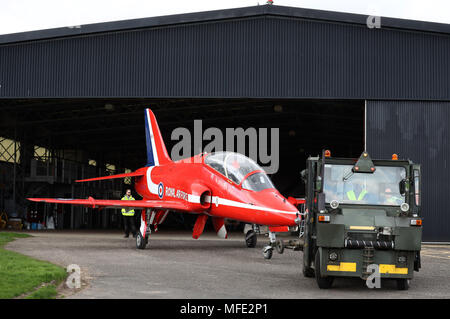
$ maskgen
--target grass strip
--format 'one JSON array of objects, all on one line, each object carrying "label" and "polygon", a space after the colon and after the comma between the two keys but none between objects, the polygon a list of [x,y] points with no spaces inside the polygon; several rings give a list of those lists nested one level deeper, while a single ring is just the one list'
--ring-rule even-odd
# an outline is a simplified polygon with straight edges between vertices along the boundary
[{"label": "grass strip", "polygon": [[[5,244],[17,238],[21,238],[32,237],[28,234],[5,232],[0,232],[0,299],[8,299],[20,296],[32,292],[28,297],[35,295],[38,299],[47,296],[53,299],[51,284],[36,291],[34,291],[36,287],[40,287],[44,283],[49,283],[53,281],[58,283],[65,279],[67,275],[66,270],[61,267],[45,261],[37,260],[21,254],[7,250],[3,248]],[[39,290],[46,288],[41,292]]]},{"label": "grass strip", "polygon": [[55,285],[49,285],[41,288],[36,291],[25,297],[25,299],[55,299],[58,293]]}]

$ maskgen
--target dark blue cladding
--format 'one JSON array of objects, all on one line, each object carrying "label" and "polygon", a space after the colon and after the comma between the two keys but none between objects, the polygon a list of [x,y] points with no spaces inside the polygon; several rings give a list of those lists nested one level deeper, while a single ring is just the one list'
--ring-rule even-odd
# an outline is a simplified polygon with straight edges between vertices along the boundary
[{"label": "dark blue cladding", "polygon": [[[0,98],[61,97],[180,97],[320,98],[361,99],[415,99],[450,100],[450,72],[450,29],[443,25],[400,20],[394,23],[388,18],[381,18],[381,29],[369,29],[365,24],[365,16],[272,6],[261,6],[193,15],[182,15],[165,18],[150,18],[146,21],[114,23],[80,27],[79,31],[65,28],[41,33],[49,38],[39,40],[39,34],[34,33],[17,36],[0,36],[0,94]],[[417,30],[422,24],[430,27]]]},{"label": "dark blue cladding", "polygon": [[424,218],[424,230],[423,235],[425,241],[445,241],[450,242],[450,216],[449,211],[450,177],[450,102],[427,102],[367,101],[367,150],[373,158],[390,158],[393,153],[399,154],[399,158],[406,158],[422,165],[422,214]]}]

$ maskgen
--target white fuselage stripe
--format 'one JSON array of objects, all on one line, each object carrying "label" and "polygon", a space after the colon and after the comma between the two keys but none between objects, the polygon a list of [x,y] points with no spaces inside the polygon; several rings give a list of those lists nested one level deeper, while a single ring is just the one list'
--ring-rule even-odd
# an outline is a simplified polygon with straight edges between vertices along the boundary
[{"label": "white fuselage stripe", "polygon": [[298,213],[296,212],[286,211],[274,209],[266,207],[262,207],[231,200],[226,199],[215,196],[213,196],[212,199],[212,205],[217,205],[215,206],[221,205],[235,207],[254,210],[258,210],[270,212],[281,213],[296,215]]},{"label": "white fuselage stripe", "polygon": [[154,167],[149,167],[147,170],[146,175],[147,179],[147,183],[148,189],[151,194],[158,195],[158,185],[154,184],[151,178],[151,172]]}]

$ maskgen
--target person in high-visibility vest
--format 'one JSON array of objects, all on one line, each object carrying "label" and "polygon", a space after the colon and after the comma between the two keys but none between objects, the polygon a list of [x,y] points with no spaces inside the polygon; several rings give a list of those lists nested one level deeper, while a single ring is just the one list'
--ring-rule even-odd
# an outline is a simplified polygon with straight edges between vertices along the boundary
[{"label": "person in high-visibility vest", "polygon": [[353,187],[357,189],[359,188],[361,189],[357,197],[353,188],[352,190],[347,191],[346,196],[347,194],[347,199],[353,201],[361,201],[365,200],[365,197],[367,194],[368,193],[366,189],[361,187],[356,187],[360,185],[355,185],[355,187]]},{"label": "person in high-visibility vest", "polygon": [[387,187],[385,190],[385,203],[388,205],[396,206],[401,205],[404,201],[404,199],[398,196],[394,195],[391,189],[392,188]]},{"label": "person in high-visibility vest", "polygon": [[[134,237],[136,237],[136,229],[135,225],[134,216],[135,212],[133,208],[123,208],[122,210],[122,214],[124,222],[125,238],[129,238],[130,229]],[[135,200],[135,199],[131,194],[131,189],[127,189],[126,191],[126,195],[122,197],[121,201],[122,200]]]}]

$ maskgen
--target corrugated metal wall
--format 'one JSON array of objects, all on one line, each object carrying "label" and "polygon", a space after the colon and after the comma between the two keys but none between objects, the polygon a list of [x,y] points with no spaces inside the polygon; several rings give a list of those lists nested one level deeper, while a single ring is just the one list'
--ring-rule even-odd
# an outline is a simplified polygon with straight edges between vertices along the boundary
[{"label": "corrugated metal wall", "polygon": [[417,163],[422,163],[422,214],[424,218],[424,241],[445,241],[450,242],[450,118],[450,102],[367,101],[367,149],[373,158],[390,158],[393,153],[397,153],[402,158],[408,158]]},{"label": "corrugated metal wall", "polygon": [[385,28],[371,29],[361,25],[269,16],[258,17],[151,28],[22,43],[0,45],[0,97],[241,97],[399,99],[433,99],[450,100],[450,35],[444,34],[406,31]]}]

